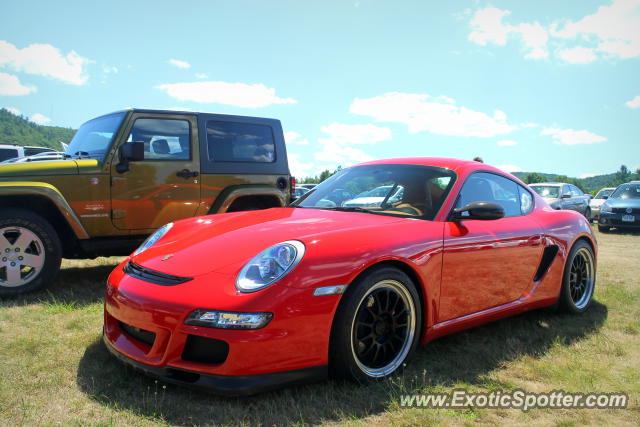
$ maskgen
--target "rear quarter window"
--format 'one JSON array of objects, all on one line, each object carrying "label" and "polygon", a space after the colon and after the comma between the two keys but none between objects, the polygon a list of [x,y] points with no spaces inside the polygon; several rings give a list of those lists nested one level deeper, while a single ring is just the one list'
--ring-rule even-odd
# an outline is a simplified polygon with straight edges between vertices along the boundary
[{"label": "rear quarter window", "polygon": [[274,163],[276,159],[274,137],[271,127],[265,125],[216,121],[208,121],[206,126],[207,152],[208,161],[224,162]]},{"label": "rear quarter window", "polygon": [[3,161],[9,159],[14,158],[18,156],[18,152],[17,149],[12,149],[0,148],[0,161]]}]

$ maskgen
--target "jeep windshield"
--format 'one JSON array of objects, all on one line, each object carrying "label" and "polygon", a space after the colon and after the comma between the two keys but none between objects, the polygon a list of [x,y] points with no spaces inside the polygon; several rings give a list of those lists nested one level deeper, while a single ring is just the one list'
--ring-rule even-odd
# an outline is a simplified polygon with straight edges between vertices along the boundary
[{"label": "jeep windshield", "polygon": [[115,135],[121,124],[126,112],[118,112],[93,119],[83,124],[76,133],[65,152],[69,156],[77,158],[93,158],[102,161]]},{"label": "jeep windshield", "polygon": [[[449,170],[430,166],[399,164],[377,164],[352,167],[340,171],[299,198],[290,206],[295,207],[355,212],[393,216],[416,217],[429,220],[433,220],[455,180],[455,174]],[[375,194],[365,199],[364,194]]]}]

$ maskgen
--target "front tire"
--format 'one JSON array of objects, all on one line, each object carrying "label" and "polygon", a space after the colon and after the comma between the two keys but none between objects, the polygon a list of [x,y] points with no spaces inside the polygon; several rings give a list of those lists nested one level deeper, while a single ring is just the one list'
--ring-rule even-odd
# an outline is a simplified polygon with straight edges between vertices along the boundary
[{"label": "front tire", "polygon": [[332,375],[361,382],[387,377],[399,370],[414,351],[419,342],[422,322],[422,311],[419,297],[413,281],[403,272],[394,268],[382,267],[370,271],[353,283],[343,297],[333,323],[330,346],[330,368]]},{"label": "front tire", "polygon": [[596,275],[596,266],[595,257],[592,248],[587,242],[580,239],[572,248],[567,259],[564,270],[561,292],[560,293],[560,307],[566,312],[577,314],[585,312],[591,304],[595,287]]},{"label": "front tire", "polygon": [[0,210],[0,297],[11,296],[33,291],[43,288],[54,280],[60,268],[61,260],[61,245],[58,237],[52,226],[41,217],[27,210],[10,208]]}]

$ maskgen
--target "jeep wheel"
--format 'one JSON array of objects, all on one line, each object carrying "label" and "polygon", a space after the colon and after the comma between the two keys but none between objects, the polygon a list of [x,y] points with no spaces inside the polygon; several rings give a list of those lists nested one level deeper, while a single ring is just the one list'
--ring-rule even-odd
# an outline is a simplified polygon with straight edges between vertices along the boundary
[{"label": "jeep wheel", "polygon": [[53,281],[59,270],[61,262],[61,244],[55,231],[49,223],[39,216],[27,210],[9,208],[0,210],[0,296],[10,296],[41,289]]}]

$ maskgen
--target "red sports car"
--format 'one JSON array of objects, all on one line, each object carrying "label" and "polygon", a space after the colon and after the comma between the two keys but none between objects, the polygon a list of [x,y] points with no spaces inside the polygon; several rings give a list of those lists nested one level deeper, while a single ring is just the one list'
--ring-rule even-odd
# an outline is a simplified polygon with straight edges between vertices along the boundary
[{"label": "red sports car", "polygon": [[229,395],[249,394],[331,375],[361,380],[390,376],[400,368],[417,346],[440,336],[536,308],[555,305],[575,314],[585,311],[591,303],[596,277],[596,242],[588,221],[577,212],[554,210],[520,180],[491,166],[477,162],[438,158],[410,158],[370,162],[342,170],[285,208],[223,214],[183,220],[163,226],[111,273],[108,280],[104,316],[104,340],[112,353],[128,364],[167,382],[198,386]]}]

